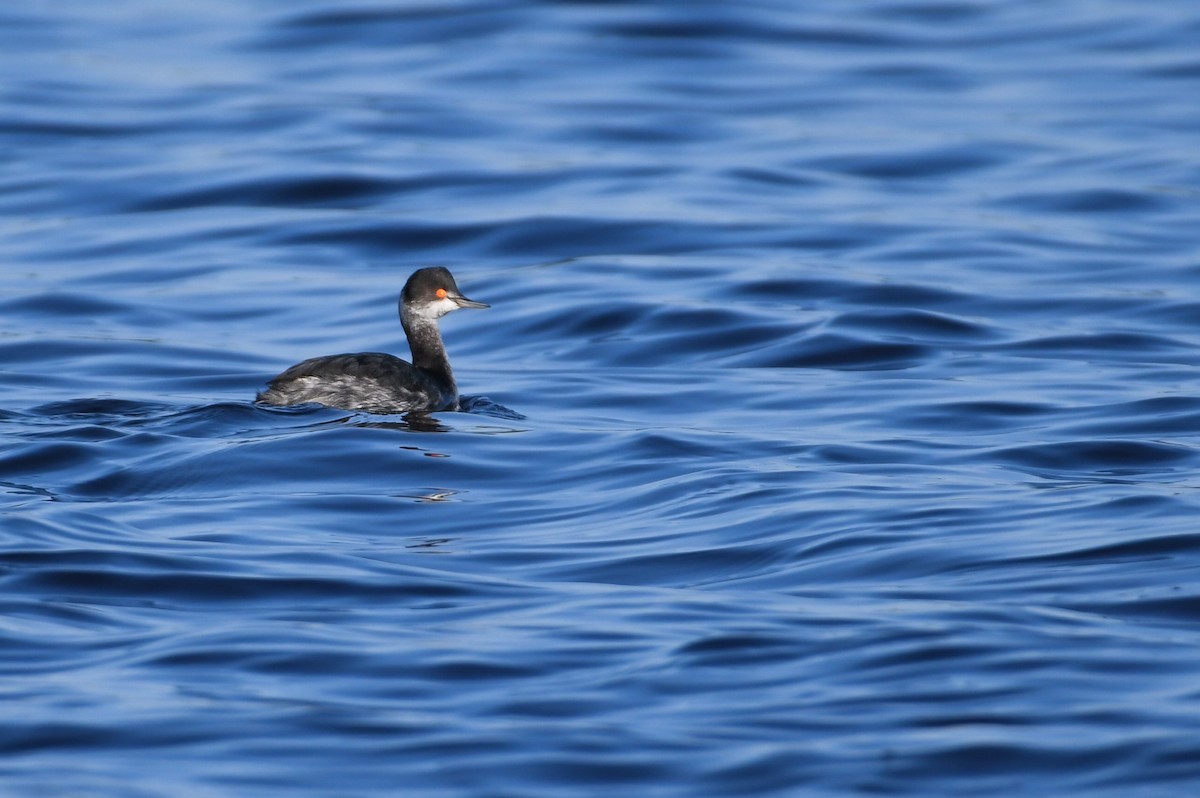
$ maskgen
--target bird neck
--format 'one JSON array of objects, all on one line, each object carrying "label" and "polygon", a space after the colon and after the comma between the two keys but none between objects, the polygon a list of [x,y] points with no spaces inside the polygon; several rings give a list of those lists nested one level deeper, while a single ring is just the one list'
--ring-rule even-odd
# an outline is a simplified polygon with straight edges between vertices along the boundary
[{"label": "bird neck", "polygon": [[428,373],[451,392],[457,391],[437,321],[423,316],[402,312],[401,319],[410,347],[413,365]]}]

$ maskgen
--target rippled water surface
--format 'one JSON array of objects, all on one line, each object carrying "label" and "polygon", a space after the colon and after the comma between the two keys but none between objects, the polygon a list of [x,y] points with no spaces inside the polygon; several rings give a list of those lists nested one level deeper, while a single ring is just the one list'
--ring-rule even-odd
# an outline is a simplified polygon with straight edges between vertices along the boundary
[{"label": "rippled water surface", "polygon": [[[1122,0],[813,3],[339,2],[333,0],[9,4],[0,14],[0,790],[12,796],[384,796],[1188,795],[1200,788],[1200,46],[1200,5]],[[407,353],[394,302],[408,273],[434,263],[452,268],[465,294],[493,305],[442,322],[467,410],[420,418],[257,408],[252,397],[270,375],[307,356],[368,349]]]}]

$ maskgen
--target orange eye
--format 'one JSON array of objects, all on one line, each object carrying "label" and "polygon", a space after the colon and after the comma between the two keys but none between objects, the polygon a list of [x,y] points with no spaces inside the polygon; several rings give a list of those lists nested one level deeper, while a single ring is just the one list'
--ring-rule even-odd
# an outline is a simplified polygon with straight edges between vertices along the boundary
[{"label": "orange eye", "polygon": [[442,288],[438,288],[435,293],[438,299],[444,299],[447,295],[446,289]]}]

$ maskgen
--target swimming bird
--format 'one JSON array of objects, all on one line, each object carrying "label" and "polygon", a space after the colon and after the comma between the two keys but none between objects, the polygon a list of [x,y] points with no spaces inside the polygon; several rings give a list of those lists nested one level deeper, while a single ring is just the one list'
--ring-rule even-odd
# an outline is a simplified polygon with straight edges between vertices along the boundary
[{"label": "swimming bird", "polygon": [[370,352],[315,357],[292,366],[271,380],[266,389],[257,395],[257,401],[266,405],[285,406],[314,403],[340,409],[378,413],[428,412],[459,409],[459,398],[455,381],[440,333],[437,319],[459,308],[487,308],[491,306],[462,296],[451,273],[443,267],[420,268],[410,276],[402,291],[399,302],[399,313],[412,355],[412,363],[386,353]]}]

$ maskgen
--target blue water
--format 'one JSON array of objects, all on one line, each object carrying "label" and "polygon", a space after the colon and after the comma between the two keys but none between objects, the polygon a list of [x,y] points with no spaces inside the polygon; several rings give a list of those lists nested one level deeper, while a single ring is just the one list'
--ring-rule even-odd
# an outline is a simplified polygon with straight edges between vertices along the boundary
[{"label": "blue water", "polygon": [[[0,24],[0,794],[15,796],[757,796],[932,795],[1181,796],[1200,791],[1200,13],[1195,2],[958,0],[696,3],[67,0],[5,6]],[[371,349],[407,354],[394,303],[409,272],[434,263],[452,268],[464,293],[494,307],[447,317],[442,325],[468,411],[415,419],[253,406],[265,379],[306,356]]]}]

